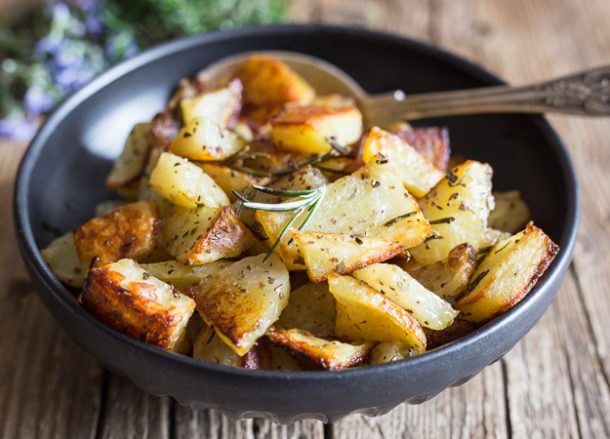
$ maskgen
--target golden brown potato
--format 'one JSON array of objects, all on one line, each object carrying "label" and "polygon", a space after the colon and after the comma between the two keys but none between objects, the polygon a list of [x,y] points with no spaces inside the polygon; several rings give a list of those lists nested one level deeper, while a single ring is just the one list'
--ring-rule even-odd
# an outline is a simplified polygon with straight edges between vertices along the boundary
[{"label": "golden brown potato", "polygon": [[184,125],[188,125],[191,120],[195,118],[204,118],[223,128],[230,128],[235,124],[239,115],[241,107],[241,94],[242,86],[239,80],[233,80],[224,88],[216,90],[204,92],[195,96],[185,97],[180,100],[180,108]]},{"label": "golden brown potato", "polygon": [[381,292],[406,310],[415,317],[422,327],[438,330],[443,329],[451,325],[458,312],[453,309],[450,304],[432,292],[428,290],[406,272],[395,264],[380,263],[368,266],[353,273],[355,278],[364,282],[376,290]]},{"label": "golden brown potato", "polygon": [[327,279],[330,273],[348,274],[355,270],[390,259],[403,251],[404,247],[400,243],[394,242],[381,238],[335,233],[313,232],[309,231],[299,232],[294,231],[292,235],[304,260],[309,278],[313,282],[320,282]]},{"label": "golden brown potato", "polygon": [[362,115],[356,107],[335,108],[310,106],[312,107],[287,107],[274,116],[271,121],[273,139],[275,144],[279,149],[302,154],[319,154],[329,152],[332,148],[330,141],[334,141],[341,145],[350,145],[358,141],[362,133]]},{"label": "golden brown potato", "polygon": [[332,340],[317,337],[307,331],[296,329],[284,329],[272,326],[267,332],[267,336],[272,343],[289,350],[299,356],[303,356],[313,363],[327,370],[337,370],[342,369],[362,363],[373,345],[370,341],[357,344],[353,344]]},{"label": "golden brown potato", "polygon": [[70,232],[52,241],[46,248],[41,251],[43,257],[53,272],[60,281],[70,286],[78,288],[82,287],[84,280],[80,264],[80,260],[75,247],[73,233]]},{"label": "golden brown potato", "polygon": [[198,206],[216,207],[225,206],[230,204],[229,198],[215,182],[212,178],[196,165],[181,157],[170,153],[162,153],[150,176],[149,185],[160,195],[176,205],[192,209]]},{"label": "golden brown potato", "polygon": [[365,283],[349,276],[330,274],[329,279],[329,288],[336,300],[337,315],[336,320],[336,332],[339,337],[355,341],[361,340],[378,341],[402,342],[413,348],[419,353],[424,352],[426,348],[426,337],[418,321],[406,310],[380,292],[374,289]]},{"label": "golden brown potato", "polygon": [[315,96],[313,100],[310,104],[312,106],[326,107],[333,108],[338,108],[355,107],[356,103],[355,99],[349,96],[342,95],[338,94],[329,94],[327,95],[319,95]]},{"label": "golden brown potato", "polygon": [[231,262],[226,260],[220,260],[197,266],[184,265],[176,261],[170,260],[167,261],[141,264],[142,268],[156,278],[168,283],[181,291],[183,291],[190,286],[211,274],[231,264]]},{"label": "golden brown potato", "polygon": [[435,235],[424,243],[410,250],[411,254],[419,264],[426,265],[445,259],[453,248],[462,243],[467,243],[478,249],[484,241],[489,212],[493,207],[493,198],[491,194],[491,184],[492,170],[489,165],[474,161],[468,161],[455,168],[444,178],[419,202],[425,217],[430,221]]},{"label": "golden brown potato", "polygon": [[94,215],[96,217],[100,217],[104,216],[108,214],[117,208],[126,204],[125,200],[107,200],[99,203],[95,206]]},{"label": "golden brown potato", "polygon": [[232,350],[221,338],[217,336],[213,328],[205,324],[199,334],[193,346],[193,358],[198,360],[211,362],[228,366],[239,367],[243,367],[243,359]]},{"label": "golden brown potato", "polygon": [[411,146],[398,137],[377,127],[373,127],[366,136],[363,145],[363,160],[366,165],[372,168],[377,167],[383,168],[383,173],[393,173],[396,180],[401,181],[403,186],[412,194],[418,198],[424,195],[443,178],[443,173],[421,155]]},{"label": "golden brown potato", "polygon": [[290,103],[307,104],[311,102],[315,95],[314,89],[303,79],[282,62],[267,55],[254,55],[239,67],[233,75],[240,80],[243,85],[242,97],[243,103],[242,113],[260,125],[266,123],[271,115],[276,112],[285,104]]},{"label": "golden brown potato", "polygon": [[123,258],[140,259],[150,254],[159,244],[159,239],[161,228],[161,217],[156,203],[151,201],[142,201],[124,205],[99,218],[93,218],[74,230],[74,241],[81,264],[81,269],[84,274],[92,267],[102,266]]},{"label": "golden brown potato", "polygon": [[488,223],[489,227],[502,231],[511,233],[515,233],[521,230],[531,218],[530,210],[523,200],[519,191],[510,191],[506,192],[493,192],[495,205],[494,209],[490,212]]},{"label": "golden brown potato", "polygon": [[498,242],[507,238],[511,236],[511,233],[487,227],[485,231],[483,240],[480,244],[479,250],[479,256],[483,256],[486,252]]},{"label": "golden brown potato", "polygon": [[514,306],[525,297],[545,271],[553,260],[559,248],[542,230],[530,223],[524,230],[509,238],[498,242],[481,262],[473,275],[467,294],[457,301],[455,307],[462,312],[461,316],[466,320],[476,322],[486,321]]},{"label": "golden brown potato", "polygon": [[301,371],[302,369],[297,360],[290,354],[282,348],[277,346],[271,345],[271,370],[290,371]]},{"label": "golden brown potato", "polygon": [[263,261],[265,254],[244,258],[225,268],[212,274],[188,289],[187,293],[196,300],[198,311],[207,324],[214,326],[217,334],[239,355],[244,355],[279,317],[289,300],[290,284],[288,272],[278,257],[272,255],[267,262]]},{"label": "golden brown potato", "polygon": [[169,350],[174,350],[184,335],[188,321],[195,308],[195,302],[169,285],[153,277],[131,259],[122,259],[118,261],[90,271],[81,298],[81,303],[85,309],[110,326],[128,335]]},{"label": "golden brown potato", "polygon": [[139,178],[143,173],[147,160],[151,144],[151,123],[141,123],[135,125],[126,140],[122,154],[114,163],[110,173],[106,180],[106,186],[110,189],[115,189],[128,184]]},{"label": "golden brown potato", "polygon": [[288,304],[281,314],[274,326],[287,329],[301,329],[309,332],[318,337],[330,337],[334,336],[336,315],[335,302],[334,297],[329,293],[328,284],[324,283],[313,284],[309,283],[296,289],[290,293],[290,298]]},{"label": "golden brown potato", "polygon": [[163,241],[169,254],[179,262],[189,265],[203,265],[220,259],[238,256],[256,242],[254,236],[240,218],[235,215],[229,206],[219,208],[199,207],[195,209],[187,209],[175,206],[164,222],[163,229]]},{"label": "golden brown potato", "polygon": [[258,370],[269,370],[272,368],[271,347],[272,346],[267,337],[261,337],[255,344],[242,358],[242,364],[244,368]]},{"label": "golden brown potato", "polygon": [[403,267],[407,272],[426,288],[435,293],[447,301],[452,302],[467,288],[469,281],[476,267],[477,256],[477,252],[473,247],[466,243],[457,246],[451,251],[446,259],[429,265],[421,266],[416,264],[409,266]]},{"label": "golden brown potato", "polygon": [[368,364],[372,365],[383,364],[406,359],[414,356],[417,354],[414,349],[405,343],[393,342],[383,342],[377,344],[370,352],[368,358]]},{"label": "golden brown potato", "polygon": [[414,148],[420,154],[442,172],[447,172],[450,154],[449,137],[447,128],[443,127],[413,127],[403,121],[388,127],[388,130],[399,137]]},{"label": "golden brown potato", "polygon": [[208,175],[213,178],[216,183],[228,196],[231,202],[235,202],[237,198],[233,195],[233,191],[240,193],[245,189],[254,184],[261,185],[265,185],[269,182],[269,178],[263,177],[256,177],[244,172],[242,172],[235,170],[223,165],[212,163],[203,163],[198,164],[204,171]]},{"label": "golden brown potato", "polygon": [[245,141],[241,139],[238,135],[218,125],[210,120],[198,117],[194,117],[182,128],[175,139],[171,142],[170,147],[171,152],[180,156],[194,160],[205,161],[218,161],[223,160],[233,155],[245,147]]}]

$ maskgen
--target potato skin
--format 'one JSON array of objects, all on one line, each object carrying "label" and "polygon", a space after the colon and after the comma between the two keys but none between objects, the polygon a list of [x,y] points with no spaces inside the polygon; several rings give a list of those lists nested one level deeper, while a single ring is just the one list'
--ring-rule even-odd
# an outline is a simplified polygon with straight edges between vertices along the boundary
[{"label": "potato skin", "polygon": [[74,241],[81,264],[82,273],[86,273],[91,266],[96,267],[105,265],[123,258],[139,259],[148,255],[159,245],[159,238],[161,227],[161,218],[158,206],[154,201],[142,201],[121,206],[102,217],[91,219],[81,226],[74,230]]},{"label": "potato skin", "polygon": [[402,122],[389,127],[389,131],[393,133],[405,141],[414,148],[425,158],[433,164],[441,171],[447,172],[450,154],[449,136],[447,127],[413,127],[406,123]]}]

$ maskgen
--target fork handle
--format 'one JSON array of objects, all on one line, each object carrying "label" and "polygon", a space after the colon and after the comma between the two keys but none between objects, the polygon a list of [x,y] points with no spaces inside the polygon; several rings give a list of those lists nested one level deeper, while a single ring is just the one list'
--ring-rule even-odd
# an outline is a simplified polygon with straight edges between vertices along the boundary
[{"label": "fork handle", "polygon": [[610,116],[610,65],[609,65],[535,84],[515,87],[509,86],[497,86],[453,91],[419,94],[408,96],[399,90],[394,92],[370,96],[363,102],[367,119],[370,124],[381,125],[402,118],[409,120],[443,116],[489,113],[564,113],[583,116]]}]

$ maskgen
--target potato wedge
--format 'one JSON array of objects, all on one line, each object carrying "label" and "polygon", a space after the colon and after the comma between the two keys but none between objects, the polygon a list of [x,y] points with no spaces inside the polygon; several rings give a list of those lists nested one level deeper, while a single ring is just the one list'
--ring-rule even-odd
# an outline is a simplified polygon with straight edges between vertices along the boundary
[{"label": "potato wedge", "polygon": [[290,371],[299,371],[303,370],[296,359],[290,354],[282,348],[277,346],[271,345],[271,370]]},{"label": "potato wedge", "polygon": [[479,250],[479,256],[482,256],[489,250],[497,243],[502,240],[506,239],[511,236],[511,233],[502,231],[497,229],[487,227],[485,231],[483,240],[480,244]]},{"label": "potato wedge", "polygon": [[240,79],[243,86],[242,96],[243,104],[242,113],[260,125],[266,123],[271,115],[276,112],[286,103],[297,103],[303,105],[310,103],[315,95],[314,89],[303,79],[282,62],[267,55],[253,55],[234,72],[234,77]]},{"label": "potato wedge", "polygon": [[420,353],[426,350],[426,340],[425,335],[419,323],[410,313],[380,292],[374,289],[365,283],[352,277],[332,274],[329,277],[329,288],[336,300],[337,313],[336,328],[337,335],[353,341],[363,340],[376,341],[403,342]]},{"label": "potato wedge", "polygon": [[410,145],[421,155],[438,169],[443,172],[447,172],[448,168],[450,154],[449,137],[447,128],[443,127],[413,127],[404,122],[400,122],[388,128],[390,132],[396,135]]},{"label": "potato wedge", "polygon": [[185,333],[187,323],[195,308],[195,302],[169,285],[153,277],[131,259],[122,259],[99,268],[93,268],[89,273],[85,287],[81,296],[81,303],[85,309],[110,326],[128,335],[169,350],[174,350]]},{"label": "potato wedge", "polygon": [[524,230],[509,238],[498,242],[481,262],[474,274],[466,295],[456,302],[456,308],[462,312],[461,316],[467,321],[484,322],[513,307],[527,295],[551,263],[559,250],[558,246],[540,229],[530,223]]},{"label": "potato wedge", "polygon": [[415,350],[406,344],[397,342],[383,342],[377,344],[370,352],[368,358],[368,364],[372,365],[383,364],[406,359],[415,356],[416,354]]},{"label": "potato wedge", "polygon": [[141,264],[142,268],[156,278],[161,280],[173,286],[183,292],[185,289],[211,274],[224,268],[233,263],[225,260],[219,260],[202,265],[195,266],[183,265],[177,261],[169,260],[168,261],[152,263],[145,263]]},{"label": "potato wedge", "polygon": [[462,319],[458,317],[454,321],[452,325],[440,331],[430,330],[425,330],[427,338],[428,348],[432,349],[457,340],[473,332],[479,326],[475,323],[471,322]]},{"label": "potato wedge", "polygon": [[474,161],[468,161],[455,168],[444,178],[419,202],[425,217],[430,221],[435,235],[426,242],[410,250],[411,254],[419,264],[426,265],[445,259],[453,248],[462,243],[468,243],[478,249],[484,241],[489,213],[493,206],[493,198],[491,194],[491,184],[492,170],[489,165]]},{"label": "potato wedge", "polygon": [[151,201],[142,201],[121,206],[102,217],[93,218],[74,230],[74,241],[81,265],[82,273],[87,273],[90,268],[108,264],[123,258],[141,259],[150,254],[159,244],[159,238],[161,230],[161,217],[156,203]]},{"label": "potato wedge", "polygon": [[301,329],[309,332],[318,337],[333,337],[335,332],[336,313],[334,297],[330,294],[327,283],[319,283],[317,284],[306,284],[296,289],[290,293],[290,298],[288,304],[281,314],[274,326],[286,329]]},{"label": "potato wedge", "polygon": [[78,256],[74,242],[74,237],[72,231],[52,241],[46,248],[41,251],[43,257],[53,272],[60,281],[72,287],[79,288],[83,286],[84,280],[80,264],[80,260]]},{"label": "potato wedge", "polygon": [[378,263],[356,271],[352,274],[355,278],[364,282],[371,287],[380,292],[404,308],[415,317],[422,327],[440,330],[450,326],[458,313],[453,309],[449,303],[424,287],[406,272],[396,265],[384,263]]},{"label": "potato wedge", "polygon": [[143,173],[147,160],[151,144],[151,123],[141,123],[134,126],[125,142],[124,148],[122,153],[117,160],[114,161],[112,169],[106,180],[106,187],[110,189],[114,189],[128,184],[139,178]]},{"label": "potato wedge", "polygon": [[228,366],[239,367],[243,367],[243,358],[235,353],[216,333],[211,326],[204,325],[199,334],[193,346],[193,358],[197,360],[205,361]]},{"label": "potato wedge", "polygon": [[507,192],[493,192],[495,205],[494,209],[490,212],[489,217],[488,225],[492,228],[511,233],[515,233],[523,229],[532,216],[527,205],[523,200],[519,191],[509,191]]},{"label": "potato wedge", "polygon": [[173,110],[169,109],[165,109],[165,110],[155,115],[151,122],[151,137],[152,135],[154,145],[166,149],[169,144],[176,136],[180,129],[181,125],[180,121],[176,117]]},{"label": "potato wedge", "polygon": [[218,208],[200,207],[192,210],[174,206],[163,224],[163,241],[169,254],[175,258],[178,262],[189,265],[202,265],[225,258],[237,257],[255,243],[255,237],[239,217],[234,214],[231,208],[227,206]]},{"label": "potato wedge", "polygon": [[269,370],[272,368],[271,357],[271,344],[266,337],[261,337],[255,344],[242,358],[242,364],[244,368],[258,370]]},{"label": "potato wedge", "polygon": [[399,243],[390,241],[383,238],[335,233],[313,232],[309,231],[299,232],[294,231],[292,235],[304,260],[309,278],[313,282],[320,282],[327,279],[330,273],[348,274],[355,270],[390,259],[403,251],[404,247]]},{"label": "potato wedge", "polygon": [[176,205],[192,209],[198,206],[217,207],[230,205],[229,199],[219,186],[200,168],[186,159],[170,153],[162,153],[150,176],[149,185],[160,195]]},{"label": "potato wedge", "polygon": [[235,191],[239,193],[254,184],[265,186],[269,182],[269,178],[263,177],[256,177],[244,172],[241,172],[219,164],[211,163],[201,163],[197,165],[200,166],[206,174],[213,178],[216,183],[228,196],[232,203],[238,199],[231,193]]},{"label": "potato wedge", "polygon": [[216,90],[206,92],[190,97],[185,97],[180,100],[180,108],[184,125],[188,125],[190,121],[196,118],[204,118],[223,128],[230,128],[236,123],[241,109],[241,96],[242,86],[240,80],[232,80],[226,87]]},{"label": "potato wedge", "polygon": [[[400,180],[396,180],[393,174],[385,174],[382,168],[370,173],[367,166],[356,172],[327,185],[324,196],[315,212],[306,224],[304,230],[375,237],[398,243],[405,248],[411,248],[423,242],[431,234],[431,227],[423,216],[417,203],[403,187]],[[293,213],[257,211],[255,216],[264,229],[265,233],[273,243]],[[278,247],[279,253],[289,269],[306,269],[295,242],[289,245],[287,235]],[[300,225],[307,213],[304,213],[293,224]]]},{"label": "potato wedge", "polygon": [[417,197],[423,196],[443,178],[443,173],[399,137],[377,127],[373,127],[366,136],[363,145],[363,162],[370,167],[383,167],[385,172],[394,174],[396,180],[402,181],[403,186],[412,194]]},{"label": "potato wedge", "polygon": [[451,303],[465,291],[468,285],[470,279],[476,267],[477,256],[477,252],[473,247],[466,243],[457,246],[450,252],[447,259],[425,266],[403,267],[410,275],[426,288]]},{"label": "potato wedge", "polygon": [[356,107],[346,107],[338,108],[309,106],[311,107],[286,107],[271,119],[272,134],[275,145],[281,150],[290,151],[301,154],[319,154],[329,152],[332,148],[330,141],[334,141],[341,145],[350,145],[358,141],[362,133],[362,115]]},{"label": "potato wedge", "polygon": [[194,117],[182,128],[174,140],[170,143],[170,151],[175,154],[194,160],[203,161],[218,161],[223,160],[233,155],[245,146],[245,141],[241,139],[238,135],[218,125],[210,120],[198,117]]},{"label": "potato wedge", "polygon": [[290,286],[288,271],[277,256],[272,255],[267,262],[263,261],[265,255],[244,258],[225,268],[212,274],[188,289],[188,294],[195,299],[198,311],[206,323],[214,326],[217,334],[239,355],[244,355],[279,317],[289,300]]},{"label": "potato wedge", "polygon": [[267,332],[267,336],[272,343],[291,351],[295,354],[306,358],[313,363],[327,370],[337,370],[342,369],[362,363],[373,346],[373,342],[365,342],[353,344],[332,340],[317,337],[307,331],[296,329],[284,329],[272,326]]}]

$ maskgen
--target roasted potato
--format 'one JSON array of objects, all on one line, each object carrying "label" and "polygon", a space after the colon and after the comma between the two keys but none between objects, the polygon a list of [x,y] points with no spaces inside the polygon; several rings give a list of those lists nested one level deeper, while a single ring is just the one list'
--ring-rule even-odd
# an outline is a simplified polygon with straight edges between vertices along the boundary
[{"label": "roasted potato", "polygon": [[81,265],[82,273],[86,273],[92,267],[102,266],[123,258],[142,259],[158,247],[161,228],[161,217],[156,203],[151,201],[142,201],[121,206],[102,217],[93,218],[74,230],[74,242]]},{"label": "roasted potato", "polygon": [[188,289],[187,293],[196,300],[198,311],[207,324],[214,326],[217,334],[239,355],[244,355],[279,317],[289,300],[290,284],[288,272],[278,257],[273,255],[265,263],[263,254],[257,256],[244,258],[225,268],[210,275]]},{"label": "roasted potato", "polygon": [[107,200],[99,203],[95,206],[94,217],[100,217],[104,216],[108,214],[117,208],[126,204],[125,200]]},{"label": "roasted potato", "polygon": [[203,265],[220,259],[238,256],[255,243],[255,237],[240,218],[236,216],[228,206],[218,208],[202,207],[191,209],[174,206],[163,224],[163,241],[169,254],[179,262],[190,265]]},{"label": "roasted potato", "polygon": [[266,55],[253,55],[234,72],[234,77],[239,79],[243,86],[242,96],[243,106],[242,113],[255,122],[261,125],[267,122],[272,114],[280,110],[282,106],[288,103],[297,103],[303,105],[310,103],[315,95],[314,89],[303,79],[282,62]]},{"label": "roasted potato", "polygon": [[347,107],[339,108],[310,106],[312,107],[288,107],[284,109],[271,119],[272,135],[275,144],[279,149],[304,154],[319,154],[328,152],[333,148],[330,142],[333,141],[341,145],[350,145],[358,141],[362,133],[362,115],[356,107]]},{"label": "roasted potato", "polygon": [[438,330],[443,329],[451,325],[458,313],[453,309],[449,303],[424,287],[406,272],[396,265],[384,263],[378,263],[356,271],[352,274],[355,278],[364,282],[376,290],[381,292],[406,310],[415,317],[422,327]]},{"label": "roasted potato", "polygon": [[313,363],[327,370],[334,370],[343,369],[363,362],[374,343],[370,342],[365,342],[353,344],[332,340],[317,337],[307,331],[296,329],[284,329],[272,326],[267,332],[267,336],[272,343],[288,350],[299,356],[303,356]]},{"label": "roasted potato", "polygon": [[277,346],[271,345],[271,370],[290,371],[298,371],[302,370],[302,368],[294,357],[281,347]]},{"label": "roasted potato", "polygon": [[356,107],[356,102],[353,97],[337,94],[329,94],[327,95],[319,95],[315,96],[310,105],[315,106],[333,108],[339,108]]},{"label": "roasted potato", "polygon": [[193,358],[198,360],[211,362],[228,366],[239,367],[243,367],[243,358],[234,352],[216,333],[212,327],[204,325],[193,346]]},{"label": "roasted potato", "polygon": [[426,348],[426,337],[418,321],[406,310],[380,292],[374,289],[365,283],[352,277],[332,274],[329,277],[329,288],[336,300],[337,315],[336,320],[336,336],[355,341],[364,340],[377,341],[402,342],[413,348],[419,353],[424,352]]},{"label": "roasted potato", "polygon": [[488,223],[489,227],[505,232],[515,233],[521,230],[531,218],[530,210],[526,204],[522,199],[519,191],[510,191],[506,192],[493,192],[495,207],[490,213]]},{"label": "roasted potato", "polygon": [[456,246],[449,254],[447,259],[439,261],[429,265],[421,266],[416,264],[411,266],[407,265],[403,267],[410,275],[426,288],[451,303],[464,292],[476,267],[477,255],[477,251],[470,245],[466,243]]},{"label": "roasted potato", "polygon": [[334,337],[336,317],[335,301],[328,288],[328,284],[324,283],[313,284],[309,283],[302,286],[296,289],[290,293],[290,298],[286,307],[275,324],[276,327],[288,329],[301,329],[309,332],[318,337]]},{"label": "roasted potato", "polygon": [[477,329],[478,325],[475,323],[464,320],[458,317],[454,321],[452,325],[442,330],[438,331],[426,329],[425,332],[427,337],[428,349],[432,349],[454,341],[467,335]]},{"label": "roasted potato", "polygon": [[190,97],[185,97],[180,100],[180,108],[184,125],[188,125],[194,118],[202,118],[210,121],[222,128],[230,128],[236,123],[241,109],[241,94],[242,86],[240,80],[235,80],[228,83],[227,87],[216,90],[206,92]]},{"label": "roasted potato", "polygon": [[195,308],[195,302],[169,285],[153,277],[131,259],[123,259],[98,268],[94,268],[90,271],[80,300],[85,309],[110,326],[131,336],[169,350],[174,350],[185,335],[186,326]]},{"label": "roasted potato", "polygon": [[305,231],[291,233],[303,258],[311,282],[320,282],[327,279],[330,273],[346,274],[369,265],[387,260],[402,252],[405,248],[399,243],[382,238],[343,234]]},{"label": "roasted potato", "polygon": [[70,232],[52,241],[46,248],[41,251],[42,256],[60,281],[72,287],[79,288],[84,284],[84,279],[80,264],[80,260],[78,256],[74,242],[74,234]]},{"label": "roasted potato", "polygon": [[478,249],[485,240],[485,234],[489,213],[493,206],[493,198],[491,194],[491,184],[492,170],[489,165],[474,161],[468,161],[455,168],[432,189],[425,197],[420,200],[420,205],[425,216],[430,222],[435,234],[424,243],[410,250],[411,254],[419,264],[426,265],[445,259],[453,248],[462,243],[467,243]]},{"label": "roasted potato", "polygon": [[142,268],[156,278],[168,283],[181,291],[183,291],[190,286],[211,274],[232,264],[226,260],[219,260],[202,265],[195,266],[185,265],[173,260],[166,261],[153,263],[145,263],[141,264]]},{"label": "roasted potato", "polygon": [[449,137],[447,128],[443,127],[413,127],[404,122],[400,122],[388,127],[388,130],[399,137],[414,148],[421,155],[442,172],[446,172],[448,168],[450,153]]},{"label": "roasted potato", "polygon": [[176,205],[192,209],[199,206],[218,207],[230,204],[229,198],[215,182],[212,178],[196,165],[181,157],[170,153],[162,153],[150,176],[149,185],[159,194]]},{"label": "roasted potato", "polygon": [[269,182],[269,178],[263,177],[255,177],[248,173],[235,170],[227,166],[213,163],[201,163],[199,165],[207,175],[209,175],[216,183],[228,196],[231,202],[235,202],[237,198],[233,195],[233,191],[240,193],[245,189],[250,187],[254,184],[261,185],[265,185]]},{"label": "roasted potato", "polygon": [[170,147],[171,152],[180,156],[194,160],[205,161],[218,161],[223,160],[233,155],[245,147],[245,141],[241,139],[238,135],[218,125],[210,120],[198,117],[194,117],[182,128],[175,139],[171,142]]},{"label": "roasted potato", "polygon": [[458,300],[455,305],[460,311],[463,319],[475,322],[483,322],[513,307],[526,296],[553,260],[559,248],[542,230],[530,223],[524,230],[509,238],[498,242],[481,262],[473,275],[472,280],[465,296]]},{"label": "roasted potato", "polygon": [[511,236],[511,233],[487,227],[485,231],[483,240],[480,244],[478,251],[480,252],[479,256],[483,255],[492,247],[498,242],[507,238]]},{"label": "roasted potato", "polygon": [[377,344],[370,352],[368,358],[368,364],[372,365],[383,364],[401,360],[409,358],[417,354],[415,350],[405,343],[393,342],[383,342]]},{"label": "roasted potato", "polygon": [[123,151],[119,158],[113,164],[111,171],[106,180],[106,186],[110,189],[114,189],[131,183],[142,175],[146,164],[151,144],[151,123],[141,123],[135,125],[132,129],[125,143]]},{"label": "roasted potato", "polygon": [[373,126],[366,136],[363,145],[363,161],[370,168],[383,168],[383,174],[394,174],[393,180],[401,181],[404,188],[417,197],[423,196],[443,178],[443,173],[399,137]]}]

